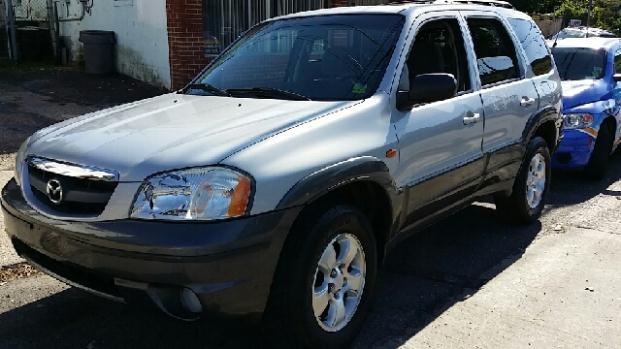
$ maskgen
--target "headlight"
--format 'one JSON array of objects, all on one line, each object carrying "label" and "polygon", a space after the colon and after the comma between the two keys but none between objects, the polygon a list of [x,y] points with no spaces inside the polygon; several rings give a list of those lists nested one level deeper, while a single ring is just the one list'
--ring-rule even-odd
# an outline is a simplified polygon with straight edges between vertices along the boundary
[{"label": "headlight", "polygon": [[15,166],[15,179],[18,185],[21,187],[22,179],[22,169],[25,159],[26,153],[30,139],[31,138],[27,138],[21,145],[16,155]]},{"label": "headlight", "polygon": [[174,171],[155,175],[146,179],[139,190],[132,208],[130,216],[136,219],[181,220],[212,220],[230,218],[246,215],[250,206],[252,191],[252,182],[251,178],[237,171],[223,167],[205,167]]},{"label": "headlight", "polygon": [[585,128],[591,126],[593,122],[593,115],[586,113],[575,113],[573,114],[566,114],[562,117],[564,117],[564,128],[567,129]]}]

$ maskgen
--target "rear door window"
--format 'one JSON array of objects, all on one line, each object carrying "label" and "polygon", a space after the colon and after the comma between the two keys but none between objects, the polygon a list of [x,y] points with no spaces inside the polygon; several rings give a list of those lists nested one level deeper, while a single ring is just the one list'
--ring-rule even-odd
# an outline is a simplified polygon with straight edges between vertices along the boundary
[{"label": "rear door window", "polygon": [[501,22],[497,19],[483,18],[469,18],[467,21],[472,38],[477,59],[477,64],[482,85],[485,86],[519,78],[520,74],[518,66],[518,62],[514,45],[507,31]]},{"label": "rear door window", "polygon": [[528,20],[515,18],[510,18],[509,21],[519,40],[526,54],[529,63],[535,75],[542,75],[548,73],[552,70],[552,59],[546,44],[538,28],[534,22]]}]

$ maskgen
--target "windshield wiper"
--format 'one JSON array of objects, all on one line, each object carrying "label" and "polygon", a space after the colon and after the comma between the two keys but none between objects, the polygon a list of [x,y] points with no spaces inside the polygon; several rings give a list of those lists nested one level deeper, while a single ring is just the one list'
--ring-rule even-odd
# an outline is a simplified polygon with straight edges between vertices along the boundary
[{"label": "windshield wiper", "polygon": [[192,84],[188,86],[188,89],[192,89],[201,90],[217,96],[224,96],[231,97],[231,94],[225,90],[216,87],[210,84],[206,83],[195,83],[197,84]]},{"label": "windshield wiper", "polygon": [[256,87],[254,88],[249,88],[229,89],[225,91],[231,95],[240,94],[251,94],[262,97],[266,97],[283,98],[291,100],[296,100],[303,101],[301,100],[310,101],[312,100],[310,98],[300,94],[294,92],[273,88]]}]

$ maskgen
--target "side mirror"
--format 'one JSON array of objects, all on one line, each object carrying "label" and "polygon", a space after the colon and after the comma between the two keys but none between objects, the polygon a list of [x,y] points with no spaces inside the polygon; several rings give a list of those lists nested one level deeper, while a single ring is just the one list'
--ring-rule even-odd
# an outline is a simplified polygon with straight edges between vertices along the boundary
[{"label": "side mirror", "polygon": [[410,91],[398,91],[397,96],[397,105],[400,110],[410,108],[415,105],[434,102],[448,99],[454,97],[457,92],[457,82],[455,78],[452,74],[442,73],[432,73],[430,74],[423,74],[416,76],[410,84]]},{"label": "side mirror", "polygon": [[621,73],[615,73],[613,77],[614,81],[619,82],[621,82]]}]

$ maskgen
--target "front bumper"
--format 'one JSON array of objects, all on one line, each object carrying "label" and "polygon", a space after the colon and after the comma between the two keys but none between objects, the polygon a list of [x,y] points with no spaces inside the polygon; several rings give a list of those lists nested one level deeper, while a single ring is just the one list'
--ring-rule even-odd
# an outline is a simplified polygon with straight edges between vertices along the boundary
[{"label": "front bumper", "polygon": [[591,128],[587,129],[574,129],[564,130],[564,136],[552,158],[552,164],[554,168],[565,169],[577,169],[582,168],[588,164],[594,147],[597,136],[597,130]]},{"label": "front bumper", "polygon": [[56,220],[45,217],[28,205],[15,181],[11,180],[1,192],[1,202],[4,213],[7,232],[19,254],[48,273],[70,284],[111,299],[127,302],[150,300],[170,315],[184,319],[194,319],[204,312],[232,315],[260,314],[264,310],[280,253],[289,229],[299,212],[299,207],[246,218],[206,223],[180,223],[127,220],[99,222],[72,222]]}]

